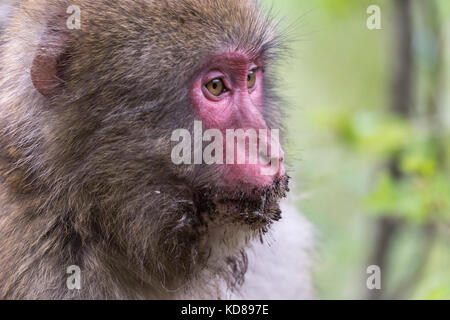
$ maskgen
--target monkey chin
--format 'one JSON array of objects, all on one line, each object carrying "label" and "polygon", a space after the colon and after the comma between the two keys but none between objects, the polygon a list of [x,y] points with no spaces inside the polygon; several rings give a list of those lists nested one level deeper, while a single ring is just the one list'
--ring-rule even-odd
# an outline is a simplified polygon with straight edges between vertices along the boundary
[{"label": "monkey chin", "polygon": [[289,181],[289,177],[286,175],[275,179],[271,185],[264,187],[250,188],[245,183],[231,191],[230,188],[215,187],[199,190],[195,196],[195,204],[198,212],[202,219],[221,224],[236,224],[242,226],[247,226],[252,230],[258,230],[265,234],[268,230],[268,228],[272,223],[281,219],[281,211],[279,205],[280,200],[287,196]]}]

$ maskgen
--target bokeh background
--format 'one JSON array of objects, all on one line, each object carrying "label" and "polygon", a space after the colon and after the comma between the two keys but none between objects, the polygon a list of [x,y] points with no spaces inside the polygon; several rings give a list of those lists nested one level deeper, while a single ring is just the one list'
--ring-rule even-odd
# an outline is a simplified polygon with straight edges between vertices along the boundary
[{"label": "bokeh background", "polygon": [[[450,16],[450,1],[446,0],[276,0],[261,0],[263,6],[283,18],[282,29],[287,27],[291,51],[287,60],[278,72],[287,107],[287,150],[297,205],[317,229],[317,256],[315,270],[319,299],[450,299]],[[368,290],[366,286],[368,265],[381,266],[382,290]],[[368,30],[366,22],[370,15],[365,12],[371,4],[381,7],[381,30]]]},{"label": "bokeh background", "polygon": [[[293,191],[297,205],[317,229],[317,256],[314,270],[319,299],[450,299],[450,0],[259,0],[264,7],[283,20],[280,27],[287,30],[291,52],[277,72],[286,104],[287,149],[290,171],[294,181]],[[369,291],[366,286],[368,265],[381,266],[382,289]],[[381,30],[368,30],[366,23],[369,16],[366,11],[371,4],[381,7]]]}]

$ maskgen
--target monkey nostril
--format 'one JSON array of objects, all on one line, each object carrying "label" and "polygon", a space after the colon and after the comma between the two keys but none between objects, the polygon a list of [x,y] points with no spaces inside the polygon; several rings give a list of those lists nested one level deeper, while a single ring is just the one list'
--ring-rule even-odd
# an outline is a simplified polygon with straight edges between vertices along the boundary
[{"label": "monkey nostril", "polygon": [[260,157],[260,161],[265,164],[271,164],[272,162],[271,156],[270,158],[266,153],[262,152],[261,151],[259,155]]}]

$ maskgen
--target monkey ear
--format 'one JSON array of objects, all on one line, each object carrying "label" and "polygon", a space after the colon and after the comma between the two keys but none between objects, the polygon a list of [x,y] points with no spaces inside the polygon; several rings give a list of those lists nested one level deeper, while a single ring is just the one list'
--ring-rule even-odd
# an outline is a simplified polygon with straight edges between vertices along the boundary
[{"label": "monkey ear", "polygon": [[41,42],[33,60],[30,73],[32,82],[35,88],[45,97],[52,97],[56,92],[58,88],[61,84],[62,80],[59,76],[61,72],[64,60],[63,57],[65,56],[64,37],[60,35],[59,36],[55,36],[44,35],[41,40]]}]

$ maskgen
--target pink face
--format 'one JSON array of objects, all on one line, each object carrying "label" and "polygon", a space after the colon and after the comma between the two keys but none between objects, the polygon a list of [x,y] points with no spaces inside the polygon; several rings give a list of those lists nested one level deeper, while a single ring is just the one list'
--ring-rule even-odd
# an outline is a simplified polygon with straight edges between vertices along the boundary
[{"label": "pink face", "polygon": [[[191,98],[198,120],[202,121],[204,129],[217,129],[222,132],[224,139],[224,165],[222,165],[224,183],[231,187],[239,185],[247,185],[251,187],[261,187],[270,185],[278,177],[284,174],[283,160],[284,154],[279,143],[270,139],[270,132],[263,116],[264,110],[263,81],[262,61],[252,61],[246,54],[239,52],[224,52],[213,56],[205,66],[203,70],[195,80],[191,90]],[[246,141],[243,152],[245,152],[245,163],[238,164],[236,157],[239,151],[235,149],[235,160],[232,165],[226,162],[226,147],[227,143],[226,134],[227,129],[235,130],[240,129],[246,130],[254,129],[257,134],[256,143],[258,160],[256,164],[250,160],[250,144],[250,138]],[[267,139],[267,152],[263,156],[266,161],[262,163],[259,145]],[[265,140],[260,133],[260,129],[266,129],[269,137]],[[240,148],[236,142],[236,148]]]}]

